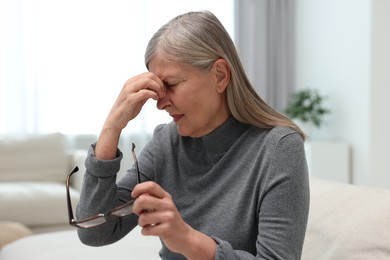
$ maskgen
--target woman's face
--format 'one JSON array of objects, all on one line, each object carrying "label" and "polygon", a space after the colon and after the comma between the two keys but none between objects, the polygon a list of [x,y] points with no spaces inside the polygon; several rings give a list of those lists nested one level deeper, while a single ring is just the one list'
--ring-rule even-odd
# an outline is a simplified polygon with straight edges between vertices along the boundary
[{"label": "woman's face", "polygon": [[[183,136],[200,137],[205,135],[211,132],[227,120],[230,114],[225,95],[225,90],[230,78],[230,73],[224,60],[217,60],[209,71],[203,71],[186,64],[173,62],[163,58],[157,54],[148,64],[150,72],[154,73],[164,82],[166,89],[166,95],[157,101],[157,107],[161,110],[166,110],[173,119],[177,126],[178,133]],[[223,69],[227,69],[229,73],[225,75],[228,79],[224,78]]]}]

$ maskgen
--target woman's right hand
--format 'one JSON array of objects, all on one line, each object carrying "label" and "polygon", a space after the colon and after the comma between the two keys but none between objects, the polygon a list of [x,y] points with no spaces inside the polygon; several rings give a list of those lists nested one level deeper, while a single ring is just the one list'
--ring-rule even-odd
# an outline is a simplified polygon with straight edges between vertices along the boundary
[{"label": "woman's right hand", "polygon": [[135,118],[140,112],[143,106],[149,98],[156,100],[165,96],[165,90],[164,83],[154,74],[150,72],[145,72],[129,79],[125,83],[118,97],[110,111],[106,119],[95,148],[95,155],[98,159],[109,160],[115,158],[120,135],[122,130],[127,126],[128,122]]}]

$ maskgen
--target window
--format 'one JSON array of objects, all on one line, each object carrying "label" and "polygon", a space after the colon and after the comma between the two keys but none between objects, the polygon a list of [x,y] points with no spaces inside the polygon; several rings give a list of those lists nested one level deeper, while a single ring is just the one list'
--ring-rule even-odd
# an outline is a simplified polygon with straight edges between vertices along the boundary
[{"label": "window", "polygon": [[[152,34],[162,25],[178,14],[193,10],[210,10],[220,19],[233,38],[233,0],[200,0],[194,1],[172,0],[153,0],[139,1],[117,0],[108,1],[80,0],[53,1],[49,0],[0,0],[0,31],[3,40],[0,44],[1,59],[0,70],[0,134],[14,134],[60,132],[67,134],[98,134],[106,116],[125,82],[129,78],[146,70],[143,59],[145,47]],[[156,125],[170,120],[165,112],[155,109],[155,101],[149,100],[140,114],[126,131],[134,131],[151,133]]]}]

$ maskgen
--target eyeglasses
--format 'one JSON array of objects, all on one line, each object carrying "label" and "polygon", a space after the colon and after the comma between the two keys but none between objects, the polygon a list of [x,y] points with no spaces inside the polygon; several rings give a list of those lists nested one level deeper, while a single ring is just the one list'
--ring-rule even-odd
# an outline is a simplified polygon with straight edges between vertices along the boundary
[{"label": "eyeglasses", "polygon": [[[126,203],[112,209],[108,213],[104,214],[98,214],[94,216],[80,220],[76,220],[74,217],[71,201],[69,188],[70,184],[70,177],[80,169],[76,165],[71,172],[67,176],[66,181],[67,203],[69,222],[70,225],[80,228],[90,228],[95,227],[102,224],[106,222],[109,217],[114,216],[119,217],[123,217],[132,214],[134,210],[132,210],[135,199],[133,199]],[[132,154],[136,170],[138,183],[141,183],[141,174],[147,179],[150,180],[146,176],[139,171],[138,163],[134,149],[136,144],[132,143]]]}]

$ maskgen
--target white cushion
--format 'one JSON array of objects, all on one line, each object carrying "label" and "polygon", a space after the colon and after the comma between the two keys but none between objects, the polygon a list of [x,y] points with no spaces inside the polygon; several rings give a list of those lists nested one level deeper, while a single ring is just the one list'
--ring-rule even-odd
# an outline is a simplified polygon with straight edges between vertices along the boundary
[{"label": "white cushion", "polygon": [[312,179],[310,188],[311,192],[309,217],[302,258],[304,260],[310,260],[314,259],[318,260],[339,259],[347,260],[384,259],[390,259],[390,190],[378,189],[314,179]]},{"label": "white cushion", "polygon": [[75,260],[82,260],[86,259],[101,260],[112,259],[119,260],[138,259],[157,260],[161,259],[158,253],[161,247],[161,243],[158,237],[150,236],[145,236],[141,235],[139,226],[122,239],[115,243],[106,246],[98,247],[92,247],[84,245],[79,240],[75,230],[57,232],[35,235],[23,238],[5,246],[0,252],[0,260],[54,260],[66,260],[70,259]]},{"label": "white cushion", "polygon": [[[0,221],[16,221],[24,224],[28,226],[34,226],[60,224],[64,224],[68,222],[68,216],[66,198],[66,188],[64,184],[52,182],[11,182],[9,183],[0,183]],[[79,192],[71,188],[70,192],[71,194],[73,208],[75,208],[79,197]]]},{"label": "white cushion", "polygon": [[39,135],[30,136],[17,138],[18,137],[6,137],[0,138],[0,182],[4,182],[21,180],[26,181],[64,181],[68,169],[68,165],[65,147],[65,138],[62,134],[56,133],[55,134]]}]

